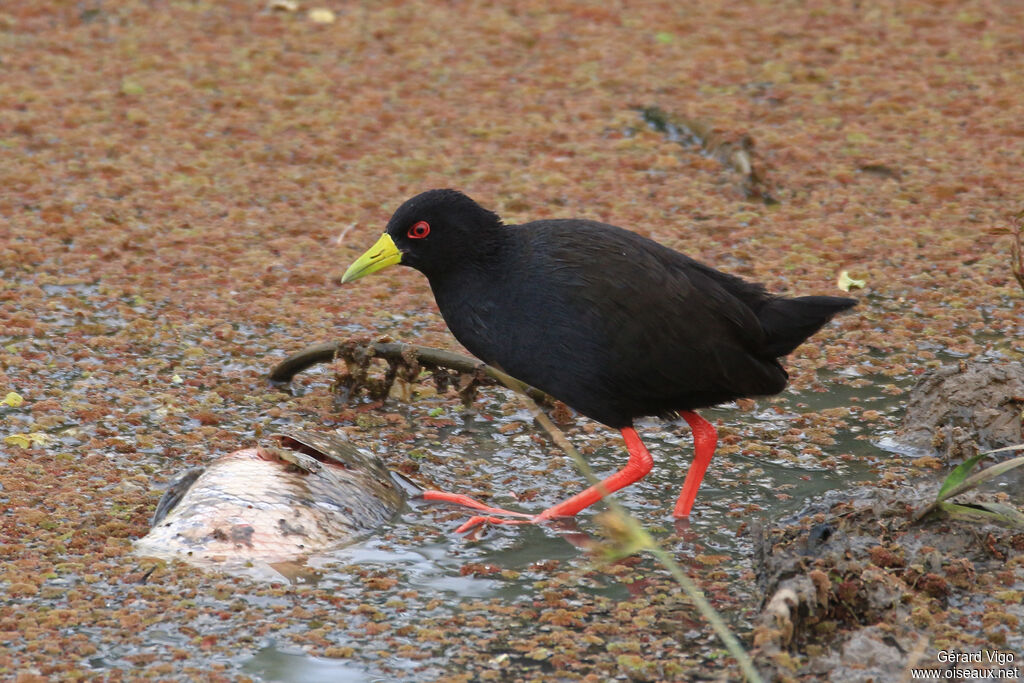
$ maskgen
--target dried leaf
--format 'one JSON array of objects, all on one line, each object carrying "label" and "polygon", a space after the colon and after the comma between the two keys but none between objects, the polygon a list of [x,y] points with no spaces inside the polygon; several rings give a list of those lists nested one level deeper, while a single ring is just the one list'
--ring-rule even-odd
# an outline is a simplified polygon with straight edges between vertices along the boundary
[{"label": "dried leaf", "polygon": [[990,450],[980,453],[980,455],[986,455],[990,454],[1015,450],[1024,450],[1024,443],[1023,443]]},{"label": "dried leaf", "polygon": [[840,271],[837,281],[837,287],[841,290],[847,292],[851,291],[851,289],[859,289],[866,286],[866,281],[861,279],[855,279],[850,276],[847,270]]},{"label": "dried leaf", "polygon": [[309,19],[315,23],[322,24],[328,24],[332,23],[336,20],[336,16],[334,12],[328,9],[318,8],[309,11],[308,15]]},{"label": "dried leaf", "polygon": [[39,432],[33,432],[31,433],[16,433],[5,437],[4,442],[9,445],[16,446],[23,448],[29,448],[34,445],[44,445],[49,439],[47,434]]}]

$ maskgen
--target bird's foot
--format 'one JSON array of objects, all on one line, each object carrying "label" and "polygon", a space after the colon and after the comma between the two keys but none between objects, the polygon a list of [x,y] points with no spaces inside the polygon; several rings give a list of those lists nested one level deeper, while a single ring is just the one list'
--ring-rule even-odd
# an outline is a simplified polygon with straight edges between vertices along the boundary
[{"label": "bird's foot", "polygon": [[427,490],[422,492],[419,496],[422,500],[434,502],[446,502],[481,511],[490,515],[499,515],[529,519],[534,517],[534,515],[491,506],[485,504],[469,496],[461,494],[457,494],[434,490]]},{"label": "bird's foot", "polygon": [[556,520],[565,516],[557,512],[556,508],[550,508],[540,513],[535,515],[503,511],[503,513],[512,515],[512,518],[489,515],[477,515],[472,517],[456,529],[456,533],[463,533],[486,524],[507,525],[539,524]]},{"label": "bird's foot", "polygon": [[447,502],[477,510],[485,514],[475,515],[456,529],[454,533],[464,533],[480,527],[486,524],[505,525],[538,524],[558,519],[566,516],[561,506],[555,506],[547,509],[538,514],[531,514],[490,506],[466,495],[433,490],[425,490],[418,497],[423,500],[433,502]]},{"label": "bird's foot", "polygon": [[472,517],[456,529],[454,533],[465,533],[486,524],[505,525],[515,525],[535,523],[539,521],[539,516],[528,516],[508,518],[489,515],[477,515]]}]

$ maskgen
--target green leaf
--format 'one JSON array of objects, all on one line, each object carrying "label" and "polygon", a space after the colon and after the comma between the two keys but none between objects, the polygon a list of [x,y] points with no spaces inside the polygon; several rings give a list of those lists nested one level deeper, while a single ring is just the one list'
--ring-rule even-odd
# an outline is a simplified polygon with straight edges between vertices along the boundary
[{"label": "green leaf", "polygon": [[980,471],[969,478],[962,485],[964,491],[973,488],[1017,467],[1024,465],[1024,456],[1020,456],[1009,460],[1004,461]]},{"label": "green leaf", "polygon": [[914,522],[922,519],[934,510],[945,505],[944,500],[969,490],[1000,475],[1024,464],[1024,456],[1005,461],[983,470],[969,477],[965,477],[976,464],[978,460],[986,454],[981,453],[963,463],[952,472],[943,484],[935,501],[925,506],[913,516]]},{"label": "green leaf", "polygon": [[985,455],[980,453],[960,464],[960,465],[953,470],[943,483],[937,495],[936,501],[940,502],[953,495],[949,492],[961,485],[965,481],[972,470]]},{"label": "green leaf", "polygon": [[1015,528],[1024,529],[1024,513],[1014,507],[1000,503],[988,502],[979,502],[967,504],[960,504],[944,502],[938,506],[942,511],[952,518],[964,521],[972,521],[982,523],[995,523]]},{"label": "green leaf", "polygon": [[[976,487],[1000,475],[1024,464],[1024,456],[1002,462],[987,468],[973,475],[954,487],[946,493],[945,497],[948,498]],[[954,469],[954,473],[950,475],[950,479],[957,472]],[[986,454],[979,454],[977,458]],[[941,496],[938,500],[944,500]],[[946,483],[943,487],[945,490]]]},{"label": "green leaf", "polygon": [[121,85],[121,94],[129,96],[137,96],[142,95],[145,91],[144,87],[139,83],[128,78],[123,78]]}]

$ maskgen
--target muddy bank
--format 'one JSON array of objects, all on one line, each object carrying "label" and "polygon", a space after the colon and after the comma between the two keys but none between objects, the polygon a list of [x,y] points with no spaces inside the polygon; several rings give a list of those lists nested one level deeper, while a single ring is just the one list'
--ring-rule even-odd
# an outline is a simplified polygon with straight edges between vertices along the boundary
[{"label": "muddy bank", "polygon": [[[900,446],[923,454],[921,459],[944,473],[911,479],[896,475],[873,486],[829,493],[797,514],[755,529],[757,580],[765,598],[751,637],[760,666],[770,680],[823,680],[851,682],[909,679],[912,669],[926,669],[938,677],[1019,676],[1024,639],[1024,528],[1010,522],[1004,526],[946,516],[940,511],[919,515],[936,497],[949,469],[935,462],[935,453],[946,461],[973,456],[980,450],[1022,443],[1020,402],[1024,399],[1024,364],[977,359],[930,370],[911,389],[903,422],[894,439]],[[983,488],[953,497],[963,505],[999,504],[1020,507],[1023,501],[1020,472],[1010,471]],[[1014,454],[992,454],[992,460],[1003,460]]]},{"label": "muddy bank", "polygon": [[947,461],[971,457],[980,451],[1004,447],[1024,442],[1024,363],[980,358],[941,367],[927,372],[911,390],[903,423],[895,438],[900,445],[926,451],[935,450]]},{"label": "muddy bank", "polygon": [[1004,652],[1005,668],[1019,664],[1024,647],[1024,530],[930,517],[918,525],[911,522],[913,510],[934,498],[938,485],[883,490],[870,488],[827,496],[796,519],[784,520],[761,531],[758,547],[758,581],[767,598],[753,637],[759,662],[772,680],[889,681],[909,668],[949,669],[994,666],[986,662],[948,662],[940,652]]},{"label": "muddy bank", "polygon": [[759,547],[759,583],[768,597],[754,636],[757,656],[766,674],[773,680],[883,681],[909,669],[984,668],[988,664],[944,662],[941,651],[981,652],[998,651],[1020,660],[1024,647],[1024,530],[934,518],[917,525],[910,522],[913,505],[923,505],[936,496],[937,486],[887,490],[861,488],[856,494],[829,496],[796,521],[780,522],[763,530]]}]

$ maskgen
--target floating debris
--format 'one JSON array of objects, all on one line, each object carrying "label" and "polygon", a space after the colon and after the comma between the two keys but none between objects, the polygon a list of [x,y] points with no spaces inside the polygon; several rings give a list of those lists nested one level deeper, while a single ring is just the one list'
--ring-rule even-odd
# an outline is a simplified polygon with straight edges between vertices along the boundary
[{"label": "floating debris", "polygon": [[191,470],[169,488],[157,506],[151,531],[136,543],[136,554],[161,558],[178,558],[200,565],[261,561],[271,563],[287,562],[350,543],[391,519],[404,504],[405,489],[379,459],[360,451],[336,435],[294,431],[276,436],[278,445],[239,450],[218,458],[209,467]]},{"label": "floating debris", "polygon": [[733,135],[718,130],[708,123],[697,119],[668,113],[657,107],[652,106],[639,109],[644,122],[652,129],[665,135],[667,139],[684,147],[697,147],[705,154],[741,176],[740,188],[745,198],[759,200],[768,206],[780,203],[768,191],[764,175],[754,162],[754,140],[749,134]]}]

